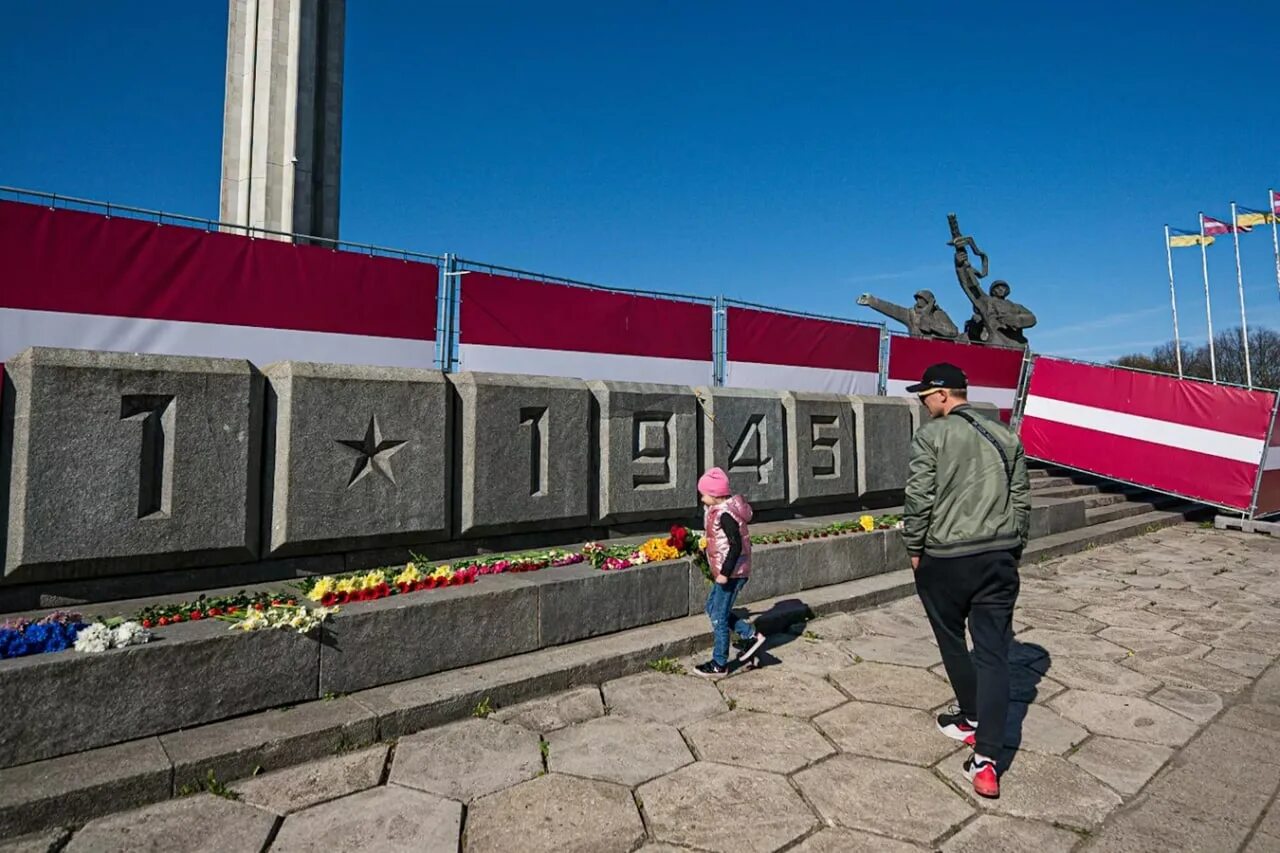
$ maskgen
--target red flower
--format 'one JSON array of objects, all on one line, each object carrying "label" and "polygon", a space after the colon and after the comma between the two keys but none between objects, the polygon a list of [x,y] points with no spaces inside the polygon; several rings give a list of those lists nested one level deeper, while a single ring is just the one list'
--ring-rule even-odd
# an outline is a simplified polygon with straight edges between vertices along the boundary
[{"label": "red flower", "polygon": [[239,613],[241,609],[237,606],[229,608],[227,612],[231,615],[235,615]]},{"label": "red flower", "polygon": [[141,625],[144,629],[148,629],[154,626],[150,619],[142,619]]},{"label": "red flower", "polygon": [[222,612],[219,608],[211,608],[208,612],[207,616],[213,617],[221,616]]},{"label": "red flower", "polygon": [[350,593],[343,591],[335,594],[336,600],[338,604],[347,604],[350,600]]},{"label": "red flower", "polygon": [[454,574],[450,579],[450,585],[460,585],[466,581],[461,575]]},{"label": "red flower", "polygon": [[325,607],[333,606],[336,602],[336,595],[331,592],[324,594],[321,599],[321,605]]},{"label": "red flower", "polygon": [[411,585],[407,582],[400,582],[396,584],[400,593],[406,593],[410,591]]},{"label": "red flower", "polygon": [[379,597],[383,597],[391,595],[389,586],[385,581],[377,586]]},{"label": "red flower", "polygon": [[189,617],[192,621],[197,621],[203,618],[203,614],[198,610],[194,610],[190,612]]},{"label": "red flower", "polygon": [[283,602],[279,599],[273,599],[270,606],[277,607],[281,606]]},{"label": "red flower", "polygon": [[264,605],[260,603],[253,603],[253,608],[257,611],[264,611]]}]

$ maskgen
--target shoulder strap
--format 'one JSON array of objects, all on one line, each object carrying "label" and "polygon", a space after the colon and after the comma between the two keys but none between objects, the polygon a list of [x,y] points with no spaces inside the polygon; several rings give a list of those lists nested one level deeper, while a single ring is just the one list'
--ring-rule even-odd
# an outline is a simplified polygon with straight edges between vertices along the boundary
[{"label": "shoulder strap", "polygon": [[957,416],[971,425],[994,447],[999,455],[1007,477],[1007,487],[1011,493],[1013,474],[1013,467],[1004,448],[995,437],[970,414],[966,411],[952,411],[952,415]]}]

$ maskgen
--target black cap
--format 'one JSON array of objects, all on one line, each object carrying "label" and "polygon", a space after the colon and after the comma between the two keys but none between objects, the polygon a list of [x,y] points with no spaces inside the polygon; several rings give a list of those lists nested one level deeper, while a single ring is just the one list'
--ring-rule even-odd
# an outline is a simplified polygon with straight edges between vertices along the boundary
[{"label": "black cap", "polygon": [[933,365],[926,369],[920,383],[906,387],[906,392],[915,394],[942,389],[959,390],[966,390],[968,386],[966,374],[958,367],[947,362]]}]

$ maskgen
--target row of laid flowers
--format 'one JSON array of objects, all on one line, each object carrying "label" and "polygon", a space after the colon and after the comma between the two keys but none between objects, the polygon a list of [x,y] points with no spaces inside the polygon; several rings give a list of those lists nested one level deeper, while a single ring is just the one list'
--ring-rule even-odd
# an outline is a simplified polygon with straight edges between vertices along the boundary
[{"label": "row of laid flowers", "polygon": [[[0,624],[0,659],[66,650],[96,652],[149,642],[153,629],[181,623],[213,619],[230,622],[233,630],[283,629],[309,633],[342,605],[474,582],[482,575],[525,572],[584,563],[606,572],[690,556],[709,579],[710,571],[705,556],[706,539],[696,530],[676,524],[666,537],[651,538],[639,545],[588,543],[577,551],[558,549],[469,559],[431,567],[428,560],[417,555],[401,569],[385,569],[303,579],[295,585],[305,599],[318,607],[299,603],[297,595],[278,591],[242,593],[146,607],[127,620],[121,617],[91,622],[75,612],[57,611],[37,620],[14,620]],[[899,517],[863,515],[856,520],[750,536],[753,544],[776,544],[901,527]]]}]

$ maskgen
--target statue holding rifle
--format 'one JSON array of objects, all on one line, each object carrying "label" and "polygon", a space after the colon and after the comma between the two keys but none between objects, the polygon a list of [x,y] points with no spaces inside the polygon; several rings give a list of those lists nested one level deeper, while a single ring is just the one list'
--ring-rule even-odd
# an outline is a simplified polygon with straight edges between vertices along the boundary
[{"label": "statue holding rifle", "polygon": [[[948,219],[952,239],[947,243],[955,249],[954,263],[959,284],[973,305],[974,313],[965,325],[965,335],[972,341],[1010,347],[1024,347],[1028,344],[1023,330],[1036,325],[1035,315],[1025,307],[1008,299],[1010,288],[1006,281],[995,281],[988,292],[983,292],[980,281],[989,273],[989,257],[979,248],[972,237],[961,234],[956,214],[950,213]],[[981,270],[975,269],[969,255],[970,249],[981,262]]]}]

